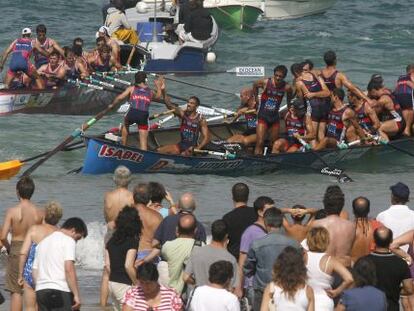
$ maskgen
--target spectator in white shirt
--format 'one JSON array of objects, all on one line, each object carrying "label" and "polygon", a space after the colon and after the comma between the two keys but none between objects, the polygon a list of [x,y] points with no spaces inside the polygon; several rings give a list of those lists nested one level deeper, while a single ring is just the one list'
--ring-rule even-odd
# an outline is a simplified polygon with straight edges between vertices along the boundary
[{"label": "spectator in white shirt", "polygon": [[56,231],[45,238],[38,244],[33,265],[33,277],[35,281],[36,297],[38,305],[39,311],[54,310],[79,310],[81,303],[75,267],[75,250],[77,241],[87,236],[87,226],[80,218],[74,217],[66,220],[60,230]]},{"label": "spectator in white shirt", "polygon": [[[392,230],[394,236],[397,237],[406,232],[414,228],[414,211],[409,208],[406,204],[409,200],[410,191],[407,185],[403,183],[399,182],[398,183],[390,187],[391,193],[391,206],[386,210],[377,215],[376,219],[382,223],[383,225]],[[406,246],[402,248],[407,251],[408,247]]]},{"label": "spectator in white shirt", "polygon": [[240,305],[237,296],[228,291],[233,275],[233,265],[229,261],[222,260],[212,263],[209,269],[209,284],[197,287],[193,291],[190,296],[189,301],[191,311],[209,311],[213,310],[218,311],[240,311]]}]

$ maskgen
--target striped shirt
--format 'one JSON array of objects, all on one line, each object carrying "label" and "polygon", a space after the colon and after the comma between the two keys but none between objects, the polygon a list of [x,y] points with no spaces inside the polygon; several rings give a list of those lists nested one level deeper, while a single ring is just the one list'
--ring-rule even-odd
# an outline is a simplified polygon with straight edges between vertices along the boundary
[{"label": "striped shirt", "polygon": [[[161,301],[158,306],[153,306],[152,309],[154,311],[180,311],[183,306],[182,300],[175,290],[160,285],[160,289]],[[131,288],[125,293],[124,300],[124,304],[130,307],[135,311],[146,311],[150,309],[150,307],[147,303],[142,289],[139,285]]]}]

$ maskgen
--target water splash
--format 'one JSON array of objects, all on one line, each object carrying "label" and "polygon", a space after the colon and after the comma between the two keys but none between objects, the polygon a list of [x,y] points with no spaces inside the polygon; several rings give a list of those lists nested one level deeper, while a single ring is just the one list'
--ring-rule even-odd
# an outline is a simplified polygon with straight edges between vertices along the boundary
[{"label": "water splash", "polygon": [[82,266],[82,268],[96,270],[101,270],[104,264],[104,238],[106,231],[106,224],[99,222],[91,222],[87,223],[88,231],[88,235],[86,239],[82,239],[77,243],[76,252],[76,261],[78,265]]}]

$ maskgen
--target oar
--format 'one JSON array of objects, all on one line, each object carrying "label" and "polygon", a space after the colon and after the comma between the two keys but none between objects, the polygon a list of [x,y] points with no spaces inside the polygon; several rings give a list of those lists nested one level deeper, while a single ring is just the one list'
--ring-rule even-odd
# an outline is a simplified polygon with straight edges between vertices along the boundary
[{"label": "oar", "polygon": [[402,148],[397,146],[391,142],[390,141],[386,142],[386,141],[379,140],[380,143],[390,147],[398,151],[408,155],[414,157],[414,153],[411,152]]},{"label": "oar", "polygon": [[237,155],[227,152],[226,153],[213,151],[209,150],[197,149],[193,149],[193,152],[205,155],[210,155],[217,156],[221,157],[225,159],[235,159]]},{"label": "oar", "polygon": [[37,168],[45,162],[55,154],[64,148],[68,144],[76,138],[78,137],[85,131],[92,126],[99,120],[104,117],[107,113],[113,109],[116,105],[112,103],[106,108],[95,116],[82,125],[81,128],[78,128],[73,131],[70,136],[69,136],[62,142],[56,147],[52,150],[43,158],[38,161],[23,173],[23,176],[27,176],[34,172]]},{"label": "oar", "polygon": [[[50,151],[48,151],[26,159],[20,160],[13,160],[5,162],[0,163],[0,180],[8,179],[16,175],[20,170],[22,166],[26,163],[43,157],[47,155]],[[62,150],[65,151],[70,151],[82,148],[86,147],[85,146],[82,141],[78,141],[71,144],[69,144]]]},{"label": "oar", "polygon": [[198,84],[192,83],[177,79],[168,77],[164,77],[165,80],[167,80],[195,87],[208,90],[219,93],[236,96],[239,97],[240,95],[239,93],[235,93],[223,90],[217,89],[207,86],[200,85]]},{"label": "oar", "polygon": [[120,79],[103,73],[98,72],[94,72],[93,75],[95,75],[101,77],[101,78],[116,82],[129,86],[132,85],[132,82],[125,80]]},{"label": "oar", "polygon": [[324,160],[322,156],[318,154],[319,153],[311,149],[308,143],[302,139],[298,139],[298,140],[304,147],[307,150],[315,156],[325,167],[324,167],[320,169],[320,173],[324,175],[333,176],[337,177],[338,181],[342,183],[345,182],[353,182],[353,179],[348,176],[342,169],[335,167],[330,167],[330,165]]},{"label": "oar", "polygon": [[167,115],[174,113],[175,109],[173,109],[159,113],[154,114],[148,118],[150,119],[148,120],[152,120],[158,118],[162,116]]}]

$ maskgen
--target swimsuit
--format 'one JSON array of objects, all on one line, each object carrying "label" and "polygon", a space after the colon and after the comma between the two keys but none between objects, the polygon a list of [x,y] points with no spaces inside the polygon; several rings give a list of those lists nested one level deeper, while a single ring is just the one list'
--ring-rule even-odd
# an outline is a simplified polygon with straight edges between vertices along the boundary
[{"label": "swimsuit", "polygon": [[257,115],[254,113],[250,114],[245,114],[245,117],[247,128],[242,134],[244,136],[249,136],[255,134],[256,134],[257,119]]},{"label": "swimsuit", "polygon": [[30,247],[26,262],[24,266],[23,273],[23,277],[27,284],[28,284],[34,289],[35,287],[32,275],[33,264],[35,256],[37,244],[32,242],[31,246]]},{"label": "swimsuit", "polygon": [[414,90],[406,83],[408,82],[412,82],[414,83],[411,79],[411,75],[404,75],[399,77],[396,87],[393,93],[402,110],[413,110],[414,98]]},{"label": "swimsuit", "polygon": [[346,129],[343,120],[342,121],[343,114],[347,108],[346,106],[337,111],[333,110],[332,109],[328,116],[327,132],[325,136],[333,138],[337,140],[337,142],[342,142],[345,138],[345,133]]},{"label": "swimsuit", "polygon": [[23,72],[30,76],[31,76],[34,70],[33,66],[29,60],[31,55],[33,51],[32,41],[28,38],[19,38],[13,43],[11,60],[10,61],[8,73],[11,75],[19,71]]},{"label": "swimsuit", "polygon": [[278,86],[275,86],[270,77],[267,82],[266,86],[261,96],[258,112],[257,119],[258,117],[258,123],[263,124],[268,128],[279,125],[279,113],[280,105],[284,96],[285,92],[286,82],[282,81]]},{"label": "swimsuit", "polygon": [[[35,50],[33,51],[35,66],[37,69],[41,67],[43,65],[48,63],[49,62],[49,58],[41,54],[39,51]],[[33,40],[33,44],[34,43],[37,41],[42,48],[46,51],[48,51],[50,47],[50,39],[48,38],[46,38],[45,42],[42,44],[39,42],[37,38]]]},{"label": "swimsuit", "polygon": [[184,115],[181,122],[180,131],[181,140],[178,144],[178,147],[181,153],[189,148],[197,145],[199,137],[200,127],[201,116],[198,112],[195,117],[191,119],[188,115]]},{"label": "swimsuit", "polygon": [[151,102],[152,96],[152,92],[150,88],[146,86],[142,87],[135,86],[130,96],[130,107],[124,119],[126,125],[136,123],[139,130],[148,130],[149,106]]},{"label": "swimsuit", "polygon": [[287,134],[287,138],[286,138],[288,142],[287,150],[291,147],[295,146],[299,148],[302,146],[298,141],[293,135],[297,133],[301,136],[305,136],[305,117],[301,119],[297,118],[293,118],[290,112],[288,112],[285,119],[286,128]]},{"label": "swimsuit", "polygon": [[[320,98],[314,97],[316,98],[308,99],[306,100],[311,117],[313,122],[326,122],[329,113],[330,105],[326,98]],[[305,86],[309,92],[317,92],[322,91],[322,87],[320,83],[316,77],[312,73],[313,81],[302,80]]]}]

